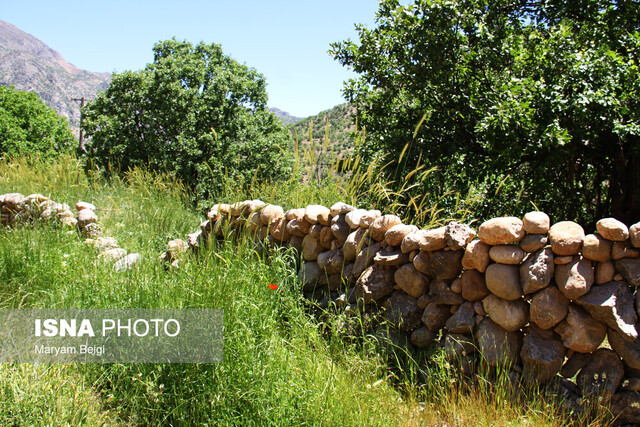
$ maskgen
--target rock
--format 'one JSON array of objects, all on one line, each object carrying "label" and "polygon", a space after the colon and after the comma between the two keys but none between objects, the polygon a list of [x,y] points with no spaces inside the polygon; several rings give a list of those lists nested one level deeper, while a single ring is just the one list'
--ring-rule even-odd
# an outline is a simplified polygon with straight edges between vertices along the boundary
[{"label": "rock", "polygon": [[615,262],[616,271],[620,273],[629,284],[636,287],[640,286],[640,259],[623,258]]},{"label": "rock", "polygon": [[475,325],[475,314],[473,302],[466,302],[461,305],[445,323],[445,327],[449,332],[458,334],[471,333]]},{"label": "rock", "polygon": [[270,235],[274,238],[276,242],[288,242],[291,238],[291,234],[287,230],[287,225],[288,221],[283,217],[279,217],[274,220],[271,224],[269,230]]},{"label": "rock", "polygon": [[608,340],[611,347],[622,359],[626,365],[633,369],[640,369],[640,341],[639,337],[629,342],[628,338],[613,329],[609,328],[608,333]]},{"label": "rock", "polygon": [[323,252],[323,248],[318,238],[316,238],[308,234],[303,240],[302,247],[302,254],[305,261],[312,261],[316,260],[319,254]]},{"label": "rock", "polygon": [[89,238],[96,239],[102,235],[102,228],[96,223],[87,223],[82,229],[82,233],[84,237]]},{"label": "rock", "polygon": [[424,233],[421,234],[421,239],[418,241],[420,250],[425,251],[439,251],[448,246],[446,241],[445,234],[446,227],[440,227],[434,229],[424,230]]},{"label": "rock", "polygon": [[569,299],[574,300],[579,298],[589,292],[594,281],[594,272],[591,261],[584,258],[575,257],[572,262],[565,265],[556,265],[554,277],[560,291]]},{"label": "rock", "polygon": [[484,273],[490,262],[490,257],[489,255],[490,249],[489,245],[479,240],[474,240],[466,246],[464,255],[462,259],[462,264],[465,269],[476,269],[482,273]]},{"label": "rock", "polygon": [[25,199],[24,195],[20,193],[8,193],[4,195],[4,202],[5,206],[7,206],[9,210],[15,212],[23,203]]},{"label": "rock", "polygon": [[595,267],[595,284],[603,284],[612,281],[615,275],[615,269],[614,264],[610,261],[602,263],[597,263]]},{"label": "rock", "polygon": [[523,250],[519,246],[515,245],[499,245],[493,246],[490,250],[489,255],[492,260],[497,263],[513,265],[519,265],[524,258],[525,254]]},{"label": "rock", "polygon": [[542,234],[527,234],[520,242],[520,246],[523,251],[530,253],[535,252],[543,248],[547,243],[548,239],[546,235]]},{"label": "rock", "polygon": [[611,402],[611,412],[616,421],[616,425],[640,425],[640,394],[632,391],[623,391],[613,395]]},{"label": "rock", "polygon": [[545,384],[561,371],[563,365],[565,353],[565,348],[559,337],[552,331],[547,331],[540,329],[535,326],[530,326],[524,336],[522,348],[520,354],[523,364],[522,379],[527,386],[540,386]]},{"label": "rock", "polygon": [[325,276],[325,274],[320,268],[317,262],[313,261],[307,261],[302,263],[300,268],[298,272],[298,279],[302,282],[303,286],[303,291],[308,292],[312,291],[318,286],[319,286]]},{"label": "rock", "polygon": [[500,264],[492,264],[487,267],[485,275],[486,285],[489,290],[494,294],[499,297],[506,300],[518,300],[522,295],[522,288],[520,284],[519,270],[517,266]]},{"label": "rock", "polygon": [[624,258],[632,258],[634,259],[640,257],[640,251],[636,249],[631,247],[628,242],[614,242],[612,247],[611,256],[613,260],[618,260]]},{"label": "rock", "polygon": [[436,280],[448,280],[458,277],[462,270],[461,260],[463,255],[463,251],[436,251],[430,253],[429,260],[429,267],[430,275]]},{"label": "rock", "polygon": [[76,203],[75,207],[77,211],[80,211],[86,209],[93,211],[97,210],[96,209],[95,205],[93,205],[93,204],[81,201],[80,201]]},{"label": "rock", "polygon": [[430,253],[420,251],[413,259],[413,263],[415,268],[422,273],[427,274],[425,275],[430,275]]},{"label": "rock", "polygon": [[77,226],[77,221],[75,218],[71,217],[66,217],[62,219],[62,224],[68,227],[72,228]]},{"label": "rock", "polygon": [[583,397],[597,396],[605,403],[609,402],[611,398],[621,383],[624,373],[624,367],[622,362],[616,353],[612,350],[605,348],[601,348],[596,350],[586,366],[581,370],[576,379],[576,383]]},{"label": "rock", "polygon": [[555,375],[550,381],[547,387],[547,389],[551,397],[553,397],[555,402],[558,402],[559,408],[564,415],[572,418],[575,420],[584,419],[584,415],[589,409],[586,402],[580,397],[578,388],[574,383],[567,379]]},{"label": "rock", "polygon": [[405,253],[409,253],[420,248],[420,243],[427,230],[415,230],[405,235],[401,243],[401,250]]},{"label": "rock", "polygon": [[476,334],[476,339],[479,351],[484,362],[490,366],[494,367],[499,366],[512,366],[517,360],[522,344],[522,335],[520,331],[512,332],[508,332],[489,318],[485,317],[479,325]]},{"label": "rock", "polygon": [[484,309],[484,307],[482,301],[476,301],[472,304],[474,304],[474,312],[479,316],[486,316],[486,312]]},{"label": "rock", "polygon": [[377,264],[389,267],[398,267],[405,264],[409,263],[409,258],[408,254],[402,253],[400,250],[390,251],[388,246],[387,250],[383,250],[378,252],[375,256],[373,260]]},{"label": "rock", "polygon": [[423,295],[417,299],[417,303],[418,305],[422,310],[431,302],[428,294],[425,294]]},{"label": "rock", "polygon": [[353,274],[358,277],[362,272],[372,264],[374,259],[376,255],[381,249],[380,243],[375,243],[361,250],[356,257],[353,269]]},{"label": "rock", "polygon": [[329,225],[330,209],[326,207],[319,205],[308,205],[305,210],[304,219],[311,224]]},{"label": "rock", "polygon": [[351,232],[351,228],[349,226],[346,222],[344,213],[337,216],[334,216],[331,221],[331,231],[334,236],[341,244],[345,244],[344,243]]},{"label": "rock", "polygon": [[471,336],[460,333],[447,333],[444,340],[444,350],[445,358],[450,361],[456,361],[463,357],[471,355],[475,353],[477,349]]},{"label": "rock", "polygon": [[349,212],[345,215],[345,220],[348,225],[351,229],[355,229],[360,227],[360,224],[362,216],[365,215],[368,211],[364,209],[356,209]]},{"label": "rock", "polygon": [[356,209],[355,208],[355,207],[342,202],[338,202],[336,203],[330,207],[330,215],[333,217],[337,217],[335,216],[346,214]]},{"label": "rock", "polygon": [[530,294],[544,288],[549,285],[554,275],[555,266],[554,265],[554,257],[550,248],[545,248],[529,255],[519,268],[520,283],[523,290],[524,294]]},{"label": "rock", "polygon": [[363,272],[356,282],[355,289],[356,296],[363,299],[366,304],[372,301],[377,301],[391,294],[394,290],[394,275],[392,271],[383,269],[375,265],[373,265]]},{"label": "rock", "polygon": [[457,293],[461,293],[462,289],[461,282],[461,278],[457,278],[452,282],[450,287],[453,292]]},{"label": "rock", "polygon": [[484,310],[491,319],[507,331],[516,331],[524,327],[529,322],[529,305],[525,302],[521,300],[510,301],[499,298],[495,295],[491,294],[484,298],[483,303]]},{"label": "rock", "polygon": [[466,270],[462,273],[461,280],[461,293],[463,298],[468,301],[477,301],[481,300],[489,294],[489,291],[486,285],[484,275],[477,270]]},{"label": "rock", "polygon": [[370,228],[374,221],[382,215],[380,210],[369,210],[367,211],[361,215],[360,219],[359,226],[363,228]]},{"label": "rock", "polygon": [[626,391],[640,391],[640,378],[636,377],[632,377],[630,378],[624,378],[622,383],[621,386],[621,390]]},{"label": "rock", "polygon": [[573,354],[567,354],[568,360],[564,365],[560,373],[564,378],[571,378],[575,376],[582,368],[588,364],[592,356],[592,353],[585,353],[575,352],[571,350],[568,352]]},{"label": "rock", "polygon": [[117,272],[121,272],[132,269],[134,265],[139,263],[141,260],[141,255],[137,253],[133,253],[125,256],[119,260],[114,264],[114,270]]},{"label": "rock", "polygon": [[551,329],[567,317],[568,311],[568,306],[570,302],[559,290],[556,286],[549,286],[534,295],[530,302],[530,320],[542,329]]},{"label": "rock", "polygon": [[[319,238],[321,245],[326,249],[332,249],[332,242],[336,240],[331,230],[331,226],[322,226]],[[338,248],[342,248],[342,244],[338,244]]]},{"label": "rock", "polygon": [[549,238],[553,252],[558,255],[562,256],[567,255],[576,255],[581,251],[583,239],[584,239],[585,235],[583,228],[577,223],[570,221],[561,221],[552,226],[549,231]]},{"label": "rock", "polygon": [[464,249],[469,242],[471,242],[476,235],[476,232],[469,226],[465,224],[460,224],[452,220],[445,228],[444,236],[448,247],[452,250]]},{"label": "rock", "polygon": [[112,248],[103,252],[98,255],[98,259],[104,262],[110,263],[118,260],[122,258],[127,255],[127,251],[122,248]]},{"label": "rock", "polygon": [[99,220],[98,219],[97,215],[92,210],[88,209],[84,209],[79,212],[78,217],[78,225],[82,228],[91,223],[95,223]]},{"label": "rock", "polygon": [[574,259],[574,257],[572,256],[556,256],[553,260],[554,264],[557,265],[565,265],[571,263]]},{"label": "rock", "polygon": [[284,218],[284,211],[281,206],[273,205],[266,205],[259,213],[262,225],[271,226],[273,223],[281,218]]},{"label": "rock", "polygon": [[640,248],[640,222],[634,224],[629,228],[630,238],[631,245],[636,248]]},{"label": "rock", "polygon": [[311,224],[304,219],[300,220],[294,218],[288,221],[286,225],[286,230],[292,235],[294,235],[305,238],[310,232]]},{"label": "rock", "polygon": [[410,331],[421,325],[421,319],[422,311],[418,306],[415,298],[401,291],[394,291],[388,299],[383,303],[384,313],[384,317],[396,327],[402,331]]},{"label": "rock", "polygon": [[442,329],[445,325],[447,320],[451,314],[448,306],[439,304],[429,303],[425,308],[422,315],[421,319],[424,325],[431,331],[436,332]]},{"label": "rock", "polygon": [[430,346],[434,341],[438,335],[436,333],[428,329],[428,328],[424,326],[415,330],[411,335],[411,343],[415,346],[419,348],[426,348]]},{"label": "rock", "polygon": [[478,238],[485,243],[489,245],[494,245],[507,244],[512,242],[519,241],[524,237],[525,233],[523,226],[523,221],[515,217],[497,217],[484,222],[478,229]]},{"label": "rock", "polygon": [[405,236],[410,233],[419,229],[413,225],[397,224],[388,229],[385,234],[384,239],[389,245],[394,246],[400,246]]},{"label": "rock", "polygon": [[416,298],[417,298],[426,293],[428,285],[428,280],[422,273],[418,272],[412,264],[406,264],[396,270],[394,277],[395,283],[408,294]]},{"label": "rock", "polygon": [[393,226],[401,224],[401,220],[398,216],[394,215],[385,215],[377,218],[373,222],[370,227],[371,231],[371,237],[377,241],[381,241],[385,239],[385,235],[388,230]]},{"label": "rock", "polygon": [[347,261],[354,260],[361,249],[361,248],[365,247],[370,246],[371,240],[369,237],[369,230],[361,228],[359,228],[353,232],[349,234],[343,246],[344,256]]},{"label": "rock", "polygon": [[303,238],[299,236],[293,235],[292,234],[289,241],[289,245],[290,247],[295,249],[299,252],[301,252],[303,247]]},{"label": "rock", "polygon": [[592,318],[587,311],[571,303],[568,307],[568,313],[564,321],[554,328],[554,331],[561,336],[564,346],[575,351],[585,353],[591,353],[597,349],[604,339],[607,331],[606,326]]},{"label": "rock", "polygon": [[305,208],[298,208],[296,209],[291,209],[285,212],[285,217],[287,221],[290,221],[294,219],[297,221],[303,221],[306,210]]},{"label": "rock", "polygon": [[429,287],[429,293],[430,301],[437,304],[443,304],[453,306],[461,305],[464,301],[461,295],[452,291],[449,285],[446,281],[433,281]]},{"label": "rock", "polygon": [[596,223],[596,228],[599,234],[604,238],[611,241],[619,241],[621,242],[627,240],[629,237],[629,230],[625,224],[619,221],[614,218],[603,218]]},{"label": "rock", "polygon": [[633,296],[629,287],[623,282],[609,282],[609,283],[595,286],[586,294],[577,300],[576,303],[586,310],[596,320],[607,325],[624,336],[627,341],[631,341],[639,337],[635,325],[638,319],[633,304]]},{"label": "rock", "polygon": [[[341,272],[344,264],[344,256],[342,250],[338,248],[338,250],[322,252],[317,255],[317,263],[321,270],[323,270],[326,274],[330,275],[337,274]],[[361,270],[364,271],[364,268]]]},{"label": "rock", "polygon": [[118,244],[116,239],[112,237],[98,237],[98,238],[94,240],[92,244],[94,248],[101,252],[105,250],[116,248],[118,247]]},{"label": "rock", "polygon": [[545,234],[549,231],[550,225],[550,218],[546,213],[538,211],[534,211],[526,213],[523,219],[523,228],[526,233],[531,234]]},{"label": "rock", "polygon": [[599,235],[590,234],[585,236],[583,242],[582,255],[586,258],[594,261],[605,262],[610,259],[612,246],[611,242]]}]

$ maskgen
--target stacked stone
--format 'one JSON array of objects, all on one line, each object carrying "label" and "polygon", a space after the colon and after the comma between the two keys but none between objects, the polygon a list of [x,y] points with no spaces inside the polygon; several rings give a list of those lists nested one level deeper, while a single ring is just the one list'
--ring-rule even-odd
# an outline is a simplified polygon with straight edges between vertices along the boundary
[{"label": "stacked stone", "polygon": [[[402,223],[399,217],[339,203],[329,208],[317,205],[287,210],[255,199],[230,205],[220,204],[214,206],[198,232],[188,236],[187,246],[195,250],[212,235],[221,238],[229,232],[244,230],[274,246],[297,248],[303,260],[299,273],[304,291],[327,303],[332,300],[350,312],[366,311],[387,319],[418,348],[428,347],[439,335],[447,357],[469,375],[480,362],[489,366],[509,366],[513,374],[529,386],[549,383],[572,404],[578,405],[579,398],[597,394],[602,399],[629,402],[628,392],[640,391],[640,342],[637,325],[640,308],[640,293],[634,291],[640,282],[640,222],[629,228],[611,217],[597,222],[597,233],[587,235],[579,224],[569,221],[554,223],[544,212],[529,212],[523,218],[509,217],[494,218],[481,224],[477,232],[467,225],[452,222],[442,227],[426,230]],[[612,349],[602,347],[606,337]],[[577,374],[576,382],[568,380]]]}]

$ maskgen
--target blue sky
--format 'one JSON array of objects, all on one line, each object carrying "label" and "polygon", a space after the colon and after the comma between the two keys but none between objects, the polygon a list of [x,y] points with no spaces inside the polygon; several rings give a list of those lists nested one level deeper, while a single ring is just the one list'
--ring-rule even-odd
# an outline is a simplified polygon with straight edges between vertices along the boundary
[{"label": "blue sky", "polygon": [[67,61],[81,68],[92,71],[109,72],[141,69],[152,60],[152,47],[155,42],[174,37],[195,43],[202,41],[221,44],[224,52],[240,62],[255,68],[266,76],[269,95],[269,105],[303,117],[315,114],[344,102],[341,92],[343,81],[354,76],[327,53],[330,43],[358,37],[353,24],[362,23],[371,28],[374,24],[378,0],[223,0],[149,1],[145,0],[85,1],[58,1],[0,0],[0,18],[35,36],[63,55]]}]

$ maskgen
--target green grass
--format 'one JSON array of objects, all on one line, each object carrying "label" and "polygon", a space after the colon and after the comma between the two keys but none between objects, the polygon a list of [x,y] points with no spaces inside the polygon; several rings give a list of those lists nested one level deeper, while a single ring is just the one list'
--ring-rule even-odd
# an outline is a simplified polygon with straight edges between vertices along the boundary
[{"label": "green grass", "polygon": [[[552,405],[539,398],[526,406],[497,389],[481,385],[469,388],[459,387],[459,378],[436,356],[424,383],[424,354],[412,356],[384,351],[371,336],[345,334],[346,316],[337,310],[315,319],[308,313],[296,275],[296,261],[291,253],[272,252],[268,258],[255,251],[254,243],[248,237],[188,256],[180,269],[167,269],[158,258],[169,240],[196,230],[203,216],[184,204],[188,198],[183,187],[166,176],[156,176],[138,169],[126,177],[108,182],[85,173],[71,157],[47,164],[36,159],[0,163],[0,193],[18,191],[24,194],[39,192],[71,205],[81,199],[95,204],[106,235],[116,237],[124,249],[141,253],[145,261],[127,273],[115,273],[111,266],[96,261],[96,252],[75,233],[45,223],[0,229],[0,308],[216,308],[224,310],[224,362],[217,364],[0,365],[0,425],[425,425],[560,425]],[[224,202],[256,197],[291,208],[319,202],[329,205],[340,199],[342,193],[335,182],[303,186],[293,180],[277,184],[255,183],[250,190],[229,186]],[[268,288],[271,283],[279,285],[275,291]]]}]

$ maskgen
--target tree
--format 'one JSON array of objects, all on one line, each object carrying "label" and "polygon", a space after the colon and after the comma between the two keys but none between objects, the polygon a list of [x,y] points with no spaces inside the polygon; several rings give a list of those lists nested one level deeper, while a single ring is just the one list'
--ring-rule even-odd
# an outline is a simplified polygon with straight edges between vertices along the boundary
[{"label": "tree", "polygon": [[91,140],[87,145],[89,159],[109,172],[125,171],[133,167],[142,166],[157,170],[172,172],[192,188],[200,199],[212,197],[220,193],[225,177],[248,183],[253,177],[260,179],[275,179],[289,173],[291,162],[287,147],[290,141],[288,134],[276,117],[266,109],[267,96],[265,78],[256,71],[224,55],[219,45],[201,43],[195,46],[190,43],[173,39],[154,45],[154,61],[141,71],[114,74],[109,88],[85,108],[84,128]]},{"label": "tree", "polygon": [[368,138],[361,151],[369,160],[384,152],[400,160],[395,171],[399,176],[405,167],[420,161],[440,167],[439,173],[428,175],[418,188],[433,195],[433,199],[452,211],[455,199],[445,195],[449,189],[483,200],[473,207],[482,219],[495,214],[519,214],[536,206],[552,214],[555,220],[572,219],[591,226],[601,216],[612,215],[627,222],[640,220],[640,77],[638,71],[640,47],[640,3],[636,0],[607,1],[603,0],[417,0],[403,7],[397,0],[382,0],[374,29],[358,26],[359,44],[349,41],[332,44],[333,57],[361,75],[345,84],[345,97],[357,105],[359,125],[365,126]]},{"label": "tree", "polygon": [[16,90],[13,86],[0,86],[0,155],[7,156],[38,153],[51,157],[63,152],[71,152],[76,144],[74,137],[68,126],[67,120],[59,115],[42,101],[35,93]]}]

